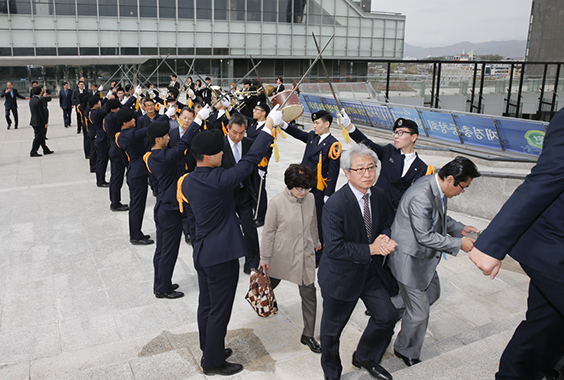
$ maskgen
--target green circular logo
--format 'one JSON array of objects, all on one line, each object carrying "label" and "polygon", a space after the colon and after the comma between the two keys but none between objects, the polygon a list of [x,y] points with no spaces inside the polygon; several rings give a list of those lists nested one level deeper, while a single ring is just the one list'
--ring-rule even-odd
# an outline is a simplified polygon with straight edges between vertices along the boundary
[{"label": "green circular logo", "polygon": [[542,149],[545,133],[544,131],[534,130],[530,130],[526,132],[525,136],[524,136],[528,143],[530,145],[537,148]]}]

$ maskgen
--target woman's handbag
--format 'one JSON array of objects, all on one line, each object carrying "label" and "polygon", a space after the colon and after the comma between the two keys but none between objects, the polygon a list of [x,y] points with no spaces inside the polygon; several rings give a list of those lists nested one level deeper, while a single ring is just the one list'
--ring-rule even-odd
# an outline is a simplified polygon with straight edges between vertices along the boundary
[{"label": "woman's handbag", "polygon": [[277,313],[278,309],[275,297],[271,284],[270,278],[261,266],[258,271],[251,274],[250,279],[250,284],[249,289],[245,297],[252,307],[260,317],[267,317]]}]

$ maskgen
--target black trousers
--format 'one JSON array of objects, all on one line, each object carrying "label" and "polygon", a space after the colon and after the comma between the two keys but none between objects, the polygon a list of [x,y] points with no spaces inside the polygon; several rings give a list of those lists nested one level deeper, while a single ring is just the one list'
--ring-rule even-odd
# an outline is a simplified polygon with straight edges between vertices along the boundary
[{"label": "black trousers", "polygon": [[[322,213],[325,202],[324,201],[324,193],[318,190],[314,189],[313,188],[312,193],[314,196],[315,204],[316,208],[317,224],[319,239],[323,247],[323,241],[322,220],[321,222],[322,217]],[[323,248],[317,251],[316,252],[316,262],[319,262],[323,253]]]},{"label": "black trousers", "polygon": [[32,126],[32,127],[34,131],[34,139],[32,143],[32,146],[31,153],[37,153],[37,152],[40,146],[42,148],[44,152],[49,150],[46,145],[45,140],[45,130],[46,130],[44,126]]},{"label": "black trousers", "polygon": [[548,278],[542,273],[523,265],[521,266],[531,279],[529,288],[528,307],[525,320],[518,326],[512,338],[503,352],[500,362],[499,371],[496,375],[496,380],[515,380],[519,379],[526,380],[541,380],[564,354],[564,282],[558,282]]},{"label": "black trousers", "polygon": [[257,229],[254,220],[253,210],[254,200],[246,188],[238,188],[234,190],[235,209],[240,221],[244,237],[247,250],[244,267],[246,269],[257,269],[260,261],[259,246]]},{"label": "black trousers", "polygon": [[76,105],[75,110],[77,126],[77,132],[79,132],[84,129],[82,125],[81,117],[79,112],[78,111],[78,105]]},{"label": "black trousers", "polygon": [[94,142],[96,153],[96,173],[97,185],[100,185],[106,182],[105,178],[105,174],[107,169],[109,157],[109,146],[106,140],[101,141],[96,141]]},{"label": "black trousers", "polygon": [[172,276],[178,255],[182,232],[181,219],[181,214],[179,210],[166,210],[159,201],[154,209],[154,217],[156,228],[156,247],[153,260],[154,268],[154,290],[161,293],[169,293],[173,291],[172,286]]},{"label": "black trousers", "polygon": [[[400,316],[391,302],[387,289],[377,273],[372,262],[369,268],[366,281],[359,298],[363,301],[370,314],[370,318],[358,344],[355,354],[359,360],[372,360],[376,362],[380,362],[391,340],[395,324]],[[348,301],[337,300],[322,291],[323,303],[323,311],[320,330],[321,339],[320,340],[322,351],[321,364],[325,375],[329,378],[341,378],[342,366],[339,354],[339,346],[340,336],[354,309],[358,300]]]},{"label": "black trousers", "polygon": [[129,188],[130,197],[129,212],[129,220],[130,240],[144,240],[144,233],[141,231],[145,209],[148,190],[148,179],[147,175],[131,178],[128,173],[127,181]]},{"label": "black trousers", "polygon": [[208,267],[202,267],[198,261],[193,261],[198,274],[199,291],[198,312],[198,324],[200,347],[203,352],[204,360],[204,367],[209,369],[223,365],[225,362],[225,337],[227,330],[227,326],[231,316],[236,289],[239,276],[239,260],[232,260],[227,262]]},{"label": "black trousers", "polygon": [[97,152],[95,144],[95,139],[93,138],[88,137],[88,145],[90,149],[89,154],[89,159],[90,171],[92,172],[96,172],[97,154]]},{"label": "black trousers", "polygon": [[110,196],[111,206],[113,208],[118,208],[121,204],[121,189],[123,185],[125,171],[127,164],[127,160],[121,155],[116,156],[110,156],[110,167],[111,171],[109,192]]},{"label": "black trousers", "polygon": [[70,108],[62,108],[63,113],[64,125],[66,126],[70,126],[71,124],[71,117],[72,107]]},{"label": "black trousers", "polygon": [[[260,194],[260,200],[257,195],[257,200],[258,204],[256,206],[258,209],[256,220],[260,222],[264,222],[268,204],[268,198],[266,190],[266,179],[267,175],[265,173],[265,177],[262,181],[262,185],[260,179],[257,184],[256,194]],[[255,211],[256,213],[256,208]]]},{"label": "black trousers", "polygon": [[11,111],[14,118],[14,123],[15,127],[18,127],[19,118],[18,117],[18,110],[16,105],[10,107],[6,106],[5,107],[5,116],[7,123],[8,127],[10,127],[12,123],[10,117],[10,113]]},{"label": "black trousers", "polygon": [[[86,158],[88,159],[90,156],[92,148],[91,145],[90,140],[88,137],[87,133],[86,128],[83,127],[82,131],[83,133],[83,146],[85,157]],[[92,165],[91,168],[92,170]]]}]

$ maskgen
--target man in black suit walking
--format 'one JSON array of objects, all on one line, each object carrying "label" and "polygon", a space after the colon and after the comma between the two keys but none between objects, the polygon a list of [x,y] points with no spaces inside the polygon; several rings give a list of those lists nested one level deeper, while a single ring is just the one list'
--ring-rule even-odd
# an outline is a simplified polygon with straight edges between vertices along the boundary
[{"label": "man in black suit walking", "polygon": [[391,221],[387,212],[387,201],[384,192],[374,186],[376,176],[377,158],[375,153],[364,145],[359,144],[346,151],[341,158],[341,166],[349,182],[331,196],[325,205],[322,217],[325,251],[319,266],[318,277],[323,299],[323,312],[320,331],[322,355],[321,363],[326,379],[340,379],[342,367],[339,355],[339,343],[340,335],[351,315],[359,298],[363,301],[371,316],[367,326],[352,357],[353,366],[366,368],[373,377],[384,380],[391,380],[392,376],[378,364],[391,340],[394,326],[398,318],[398,313],[392,303],[383,280],[383,258],[395,249],[396,243],[389,238]]},{"label": "man in black suit walking", "polygon": [[477,240],[468,257],[487,275],[493,279],[499,271],[502,259],[508,254],[521,264],[522,268],[530,278],[528,308],[525,319],[518,327],[502,355],[496,379],[541,379],[544,375],[552,372],[552,368],[564,353],[564,236],[562,228],[564,224],[564,109],[561,109],[551,121],[547,129],[541,155],[522,185],[518,187],[486,229]]},{"label": "man in black suit walking", "polygon": [[0,97],[5,97],[5,116],[7,123],[7,129],[9,130],[11,126],[10,111],[11,111],[14,118],[15,129],[19,128],[18,127],[18,121],[17,98],[26,100],[30,99],[23,96],[19,94],[17,90],[13,86],[13,82],[7,82],[7,87],[0,95]]},{"label": "man in black suit walking", "polygon": [[63,112],[64,124],[66,128],[70,127],[71,123],[71,114],[73,105],[72,100],[73,91],[69,89],[69,85],[68,82],[63,82],[63,87],[59,93],[59,105]]},{"label": "man in black suit walking", "polygon": [[30,157],[38,157],[42,155],[37,152],[40,146],[41,146],[45,155],[55,153],[47,147],[45,143],[45,128],[48,122],[45,108],[39,96],[42,91],[42,87],[38,86],[33,88],[33,97],[29,103],[31,114],[30,124],[34,130],[34,139],[32,144],[32,148],[30,152]]},{"label": "man in black suit walking", "polygon": [[[235,203],[235,210],[239,218],[245,240],[247,251],[243,272],[248,274],[257,269],[260,261],[259,246],[257,229],[253,217],[253,207],[256,202],[256,195],[255,191],[258,174],[256,167],[252,173],[241,182],[233,191],[233,195]],[[246,120],[244,116],[240,114],[234,114],[229,121],[228,133],[224,138],[223,158],[221,166],[226,169],[232,168],[241,158],[247,154],[253,142],[250,138],[245,137],[246,125]]]}]

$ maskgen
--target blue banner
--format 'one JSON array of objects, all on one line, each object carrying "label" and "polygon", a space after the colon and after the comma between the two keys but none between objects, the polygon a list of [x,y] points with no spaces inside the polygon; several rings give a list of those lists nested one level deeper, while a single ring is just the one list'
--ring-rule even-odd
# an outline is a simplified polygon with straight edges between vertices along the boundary
[{"label": "blue banner", "polygon": [[360,102],[355,102],[342,100],[341,103],[342,107],[343,107],[353,123],[358,123],[366,125],[373,125],[364,108]]},{"label": "blue banner", "polygon": [[501,149],[501,143],[498,136],[493,119],[490,117],[470,116],[464,115],[456,115],[455,113],[454,117],[465,144],[473,145],[497,149]]},{"label": "blue banner", "polygon": [[430,137],[438,138],[448,140],[453,142],[460,143],[460,139],[458,133],[456,125],[451,114],[431,111],[420,111],[420,115],[426,126],[427,132]]},{"label": "blue banner", "polygon": [[304,114],[307,116],[311,115],[311,113],[309,107],[305,98],[305,95],[299,94],[298,95],[301,103],[304,108]]},{"label": "blue banner", "polygon": [[395,120],[392,116],[388,107],[384,105],[373,104],[369,103],[363,103],[364,108],[365,108],[372,125],[383,128],[392,129]]},{"label": "blue banner", "polygon": [[412,120],[417,123],[420,130],[420,134],[423,135],[424,126],[421,120],[417,109],[411,108],[403,108],[395,106],[389,106],[390,111],[394,120],[394,121],[399,118],[403,118]]},{"label": "blue banner", "polygon": [[317,111],[325,109],[324,105],[321,100],[322,99],[318,96],[310,95],[304,95],[304,98],[308,107],[310,111],[310,113],[314,113]]},{"label": "blue banner", "polygon": [[498,126],[505,149],[509,151],[534,155],[539,155],[542,151],[542,145],[544,140],[545,132],[542,124],[522,120],[504,119],[494,119],[498,124]]}]

